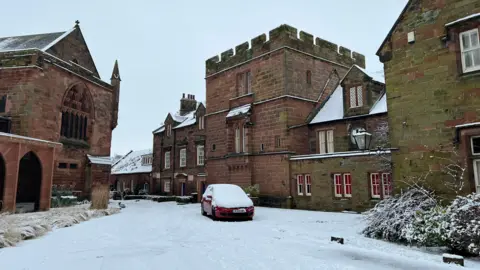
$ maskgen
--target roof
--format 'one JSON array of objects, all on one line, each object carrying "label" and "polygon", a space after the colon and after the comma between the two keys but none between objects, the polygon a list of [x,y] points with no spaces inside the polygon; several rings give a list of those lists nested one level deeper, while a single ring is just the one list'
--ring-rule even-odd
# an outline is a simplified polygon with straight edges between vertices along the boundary
[{"label": "roof", "polygon": [[476,14],[472,14],[468,16],[458,19],[452,22],[450,22],[446,24],[445,23],[445,27],[448,27],[458,23],[472,19],[480,16],[480,13],[474,13]]},{"label": "roof", "polygon": [[150,173],[152,170],[152,165],[142,165],[142,157],[148,155],[152,155],[153,153],[152,149],[147,149],[145,150],[131,151],[116,163],[111,169],[111,173],[115,175],[122,174]]},{"label": "roof", "polygon": [[232,108],[227,115],[226,118],[228,118],[240,115],[242,114],[246,114],[250,109],[251,108],[251,104],[247,104],[234,108]]},{"label": "roof", "polygon": [[92,164],[108,165],[112,165],[112,160],[110,156],[95,156],[87,155],[87,156],[89,160]]},{"label": "roof", "polygon": [[76,28],[72,28],[72,29],[68,31],[51,33],[39,34],[20,36],[6,37],[0,38],[0,52],[15,51],[21,50],[36,49],[40,50],[45,51],[47,50],[58,42],[73,31]]},{"label": "roof", "polygon": [[197,111],[192,111],[190,112],[184,116],[184,120],[178,125],[173,128],[176,129],[189,126],[195,124],[196,122],[196,116],[195,112]]},{"label": "roof", "polygon": [[[196,123],[196,114],[195,116],[196,111],[201,104],[204,104],[201,102],[197,102],[196,109],[191,111],[186,114],[182,116],[179,112],[174,113],[170,113],[171,116],[174,121],[179,123],[181,123],[172,129],[176,129],[185,127],[193,125]],[[163,123],[161,126],[153,131],[153,134],[157,134],[162,132],[165,131],[165,126]]]},{"label": "roof", "polygon": [[[343,88],[339,85],[335,90],[330,96],[324,105],[310,122],[309,124],[315,124],[333,121],[344,119],[344,115]],[[374,103],[368,115],[373,115],[387,112],[387,103],[386,92]],[[365,116],[364,114],[360,116]]]},{"label": "roof", "polygon": [[408,7],[412,4],[413,0],[409,0],[408,2],[403,9],[398,17],[390,30],[381,44],[379,48],[376,53],[376,55],[378,55],[385,44],[394,31],[396,27],[396,26],[400,21],[401,20],[408,9]]},{"label": "roof", "polygon": [[365,74],[371,78],[375,81],[385,84],[385,80],[383,72],[383,70],[380,72],[383,74],[379,74],[379,72],[370,72],[364,69],[357,65],[353,65],[360,70]]}]

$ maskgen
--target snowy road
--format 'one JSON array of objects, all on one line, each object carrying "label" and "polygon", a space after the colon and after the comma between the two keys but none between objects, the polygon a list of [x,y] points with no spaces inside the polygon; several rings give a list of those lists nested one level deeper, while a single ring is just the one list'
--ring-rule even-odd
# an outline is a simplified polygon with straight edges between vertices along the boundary
[{"label": "snowy road", "polygon": [[[253,222],[215,222],[200,215],[199,204],[179,206],[174,203],[127,202],[127,207],[119,214],[82,223],[70,228],[58,229],[41,238],[20,243],[17,247],[0,249],[0,270],[32,270],[83,269],[96,270],[116,269],[134,270],[157,269],[328,269],[462,269],[455,266],[441,263],[441,256],[401,246],[365,238],[356,233],[363,227],[359,215],[261,208],[256,208],[256,216]],[[330,236],[346,237],[345,245],[330,243]],[[480,269],[480,262],[466,261],[466,267]]]}]

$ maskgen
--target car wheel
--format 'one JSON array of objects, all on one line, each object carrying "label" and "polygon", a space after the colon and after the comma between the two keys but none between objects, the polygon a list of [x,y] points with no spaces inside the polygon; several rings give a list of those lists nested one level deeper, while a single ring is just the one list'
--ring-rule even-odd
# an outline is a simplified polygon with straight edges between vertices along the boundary
[{"label": "car wheel", "polygon": [[208,215],[207,214],[204,210],[203,205],[201,205],[201,214],[204,216]]},{"label": "car wheel", "polygon": [[215,209],[216,208],[212,207],[212,218],[213,220],[217,220],[217,218],[215,213]]}]

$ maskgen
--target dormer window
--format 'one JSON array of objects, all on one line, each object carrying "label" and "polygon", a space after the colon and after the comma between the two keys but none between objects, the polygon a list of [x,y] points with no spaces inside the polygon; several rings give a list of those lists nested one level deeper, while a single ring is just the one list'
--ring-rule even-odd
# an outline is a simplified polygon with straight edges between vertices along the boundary
[{"label": "dormer window", "polygon": [[480,70],[480,49],[479,34],[478,29],[474,29],[464,32],[460,33],[460,42],[462,62],[463,73],[470,72]]},{"label": "dormer window", "polygon": [[358,86],[354,87],[351,87],[349,91],[350,97],[350,108],[355,108],[364,106],[363,105],[363,91],[362,86]]},{"label": "dormer window", "polygon": [[167,137],[170,137],[172,133],[172,127],[169,123],[169,125],[167,125],[166,129],[166,133]]},{"label": "dormer window", "polygon": [[204,121],[204,116],[199,116],[198,119],[198,126],[199,130],[203,130],[205,128]]},{"label": "dormer window", "polygon": [[143,156],[142,159],[142,165],[151,165],[152,163],[153,157],[149,155],[150,156]]}]

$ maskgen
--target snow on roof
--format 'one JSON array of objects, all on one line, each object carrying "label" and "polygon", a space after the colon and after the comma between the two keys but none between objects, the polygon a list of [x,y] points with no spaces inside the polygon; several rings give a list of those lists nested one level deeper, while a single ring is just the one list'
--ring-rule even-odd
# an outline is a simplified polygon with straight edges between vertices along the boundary
[{"label": "snow on roof", "polygon": [[474,123],[469,123],[457,125],[456,124],[455,128],[463,128],[468,127],[479,126],[480,124],[480,122],[472,122]]},{"label": "snow on roof", "polygon": [[173,128],[176,129],[192,125],[196,123],[196,116],[195,112],[197,111],[192,111],[185,115],[185,120],[181,123],[175,127]]},{"label": "snow on roof", "polygon": [[385,113],[388,111],[387,108],[387,99],[386,94],[385,92],[382,96],[372,107],[369,114],[372,115],[374,114]]},{"label": "snow on roof", "polygon": [[92,164],[111,165],[112,164],[112,160],[110,156],[95,156],[87,155],[87,156],[89,160]]},{"label": "snow on roof", "polygon": [[317,154],[301,155],[291,156],[290,160],[299,160],[318,159],[330,158],[341,157],[360,156],[369,155],[390,154],[391,154],[391,150],[386,150],[381,152],[372,150],[374,151],[356,151],[338,152],[322,154]]},{"label": "snow on roof", "polygon": [[370,72],[364,69],[357,65],[354,65],[355,67],[359,69],[368,76],[372,78],[374,80],[378,82],[385,83],[385,79],[384,77],[383,70],[381,71],[382,74],[379,73],[381,72],[374,72]]},{"label": "snow on roof", "polygon": [[165,129],[165,125],[163,125],[157,129],[152,132],[155,134],[157,134],[163,132]]},{"label": "snow on roof", "polygon": [[[344,119],[343,96],[343,88],[339,85],[336,89],[331,95],[324,105],[318,112],[315,117],[311,120],[309,124],[315,124]],[[387,104],[386,93],[384,93],[377,102],[375,102],[370,111],[368,115],[378,114],[387,112]]]},{"label": "snow on roof", "polygon": [[339,85],[331,95],[324,105],[319,111],[315,117],[310,121],[310,124],[314,124],[342,119],[344,117],[343,98],[343,88]]},{"label": "snow on roof", "polygon": [[445,24],[445,27],[447,27],[464,21],[475,18],[479,16],[480,16],[480,13],[474,13],[476,14],[472,14],[468,16],[467,16]]},{"label": "snow on roof", "polygon": [[153,153],[152,149],[147,149],[145,150],[132,151],[125,156],[112,167],[111,173],[116,175],[119,174],[125,174],[146,173],[150,173],[152,170],[152,164],[146,165],[142,164],[142,156],[152,155]]},{"label": "snow on roof", "polygon": [[63,32],[48,33],[44,34],[39,34],[20,36],[6,37],[0,38],[0,52],[14,51],[19,50],[38,49],[44,51],[48,49],[73,31],[76,28],[72,28],[71,30]]},{"label": "snow on roof", "polygon": [[247,104],[234,108],[232,108],[227,115],[226,118],[228,118],[243,114],[245,114],[250,110],[251,106],[251,104]]}]

